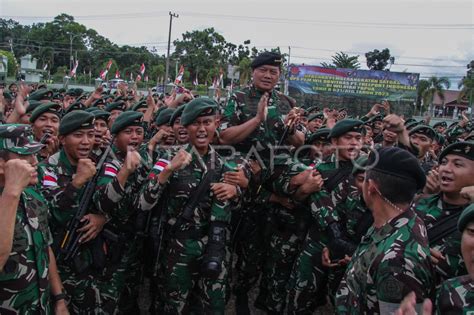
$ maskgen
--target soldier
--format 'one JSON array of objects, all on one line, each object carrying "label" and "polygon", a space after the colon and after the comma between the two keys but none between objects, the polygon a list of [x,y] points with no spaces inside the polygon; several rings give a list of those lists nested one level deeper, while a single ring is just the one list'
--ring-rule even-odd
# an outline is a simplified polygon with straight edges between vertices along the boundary
[{"label": "soldier", "polygon": [[433,287],[432,271],[426,230],[421,220],[410,207],[415,193],[425,185],[425,176],[415,157],[403,149],[397,148],[383,148],[378,151],[371,153],[367,164],[369,168],[366,172],[363,188],[363,196],[367,206],[373,211],[374,223],[362,240],[348,265],[346,273],[339,287],[336,298],[336,313],[341,314],[389,314],[397,309],[404,296],[414,290],[420,300],[429,296]]},{"label": "soldier", "polygon": [[428,235],[430,243],[432,257],[434,258],[436,274],[436,284],[440,284],[444,280],[462,275],[466,273],[462,260],[460,248],[461,235],[456,231],[455,226],[456,221],[463,209],[469,205],[470,200],[463,197],[461,189],[474,185],[474,178],[470,175],[474,174],[474,142],[460,142],[452,144],[442,151],[439,158],[439,167],[437,171],[433,170],[428,177],[427,184],[424,192],[432,195],[421,199],[417,202],[416,211],[423,220],[428,230]]},{"label": "soldier", "polygon": [[164,314],[176,314],[185,312],[189,306],[190,291],[196,290],[203,304],[205,313],[224,314],[226,299],[228,268],[226,253],[228,249],[226,242],[228,225],[230,221],[230,200],[237,197],[237,186],[223,183],[224,172],[230,171],[210,145],[216,129],[216,121],[215,117],[217,104],[209,99],[199,98],[190,102],[184,109],[180,122],[188,131],[190,143],[176,153],[170,161],[162,158],[155,165],[138,201],[140,211],[151,211],[158,202],[164,203],[157,215],[164,217],[166,239],[162,257],[161,273],[163,278]]},{"label": "soldier", "polygon": [[186,129],[181,123],[181,116],[184,109],[185,105],[181,105],[175,110],[170,119],[169,123],[173,130],[177,145],[182,145],[188,143],[189,137]]},{"label": "soldier", "polygon": [[127,314],[139,312],[137,302],[140,265],[139,254],[141,250],[141,246],[135,232],[135,217],[136,213],[133,204],[151,168],[151,160],[143,143],[145,131],[142,112],[126,111],[119,115],[113,123],[111,131],[114,138],[112,148],[111,157],[105,165],[98,183],[97,193],[93,196],[97,209],[110,214],[111,220],[107,223],[107,227],[120,237],[120,244],[116,249],[119,253],[117,270],[113,276],[115,288],[120,294],[119,309],[120,313]]},{"label": "soldier", "polygon": [[316,113],[309,116],[308,119],[307,129],[308,129],[310,133],[314,133],[317,130],[322,127],[324,120],[324,114],[322,113]]},{"label": "soldier", "polygon": [[110,113],[99,109],[90,111],[95,117],[94,124],[95,136],[93,149],[91,153],[92,160],[97,163],[104,150],[109,144],[110,138],[110,133],[108,127],[108,118],[110,117]]},{"label": "soldier", "polygon": [[442,134],[446,131],[447,127],[447,125],[446,121],[442,121],[435,123],[432,128],[437,132],[441,134]]},{"label": "soldier", "polygon": [[105,214],[98,211],[92,206],[80,220],[84,223],[79,230],[79,248],[77,254],[68,260],[62,259],[65,253],[62,251],[61,247],[67,227],[78,211],[81,196],[88,182],[94,175],[96,171],[95,165],[89,157],[94,143],[94,114],[78,110],[65,115],[61,121],[59,128],[59,139],[62,146],[61,150],[42,162],[39,169],[39,178],[43,193],[50,203],[50,225],[53,236],[55,253],[58,257],[58,268],[67,294],[70,299],[70,307],[73,313],[91,313],[98,312],[110,314],[114,312],[118,294],[109,287],[106,279],[102,278],[104,265],[95,258],[102,256],[103,247],[101,238],[97,238],[106,221]]},{"label": "soldier", "polygon": [[409,135],[411,144],[415,146],[418,150],[418,157],[420,160],[421,165],[424,170],[426,175],[436,164],[435,161],[436,157],[432,150],[432,145],[434,140],[436,136],[436,132],[430,127],[426,125],[420,125],[410,130]]},{"label": "soldier", "polygon": [[309,195],[308,201],[312,217],[312,221],[302,250],[296,260],[290,279],[288,313],[311,313],[318,306],[326,304],[327,277],[328,271],[326,267],[322,265],[322,252],[324,247],[328,247],[329,254],[334,262],[343,264],[346,254],[351,255],[356,246],[341,234],[342,226],[347,222],[340,222],[335,208],[339,206],[338,210],[346,212],[345,208],[341,207],[348,196],[357,192],[351,173],[353,166],[352,161],[358,157],[362,144],[362,139],[365,129],[363,121],[352,119],[345,119],[336,123],[329,135],[335,151],[326,162],[318,164],[315,168],[321,175],[324,180],[323,190]]},{"label": "soldier", "polygon": [[58,274],[54,255],[50,247],[52,239],[48,224],[48,210],[46,201],[41,193],[35,187],[38,181],[36,170],[38,162],[35,155],[44,145],[30,140],[32,135],[30,126],[9,124],[0,126],[0,188],[2,192],[0,199],[1,216],[0,229],[0,314],[50,314],[53,304],[55,314],[68,314],[65,298],[60,278]]},{"label": "soldier", "polygon": [[108,124],[109,130],[118,116],[118,115],[127,110],[127,109],[126,105],[124,101],[115,101],[111,103],[108,103],[104,110],[110,113]]},{"label": "soldier", "polygon": [[35,140],[38,141],[43,141],[46,145],[46,147],[38,153],[38,159],[41,161],[56,153],[59,149],[58,131],[60,120],[62,116],[62,110],[59,104],[50,102],[38,106],[32,113],[30,119]]}]

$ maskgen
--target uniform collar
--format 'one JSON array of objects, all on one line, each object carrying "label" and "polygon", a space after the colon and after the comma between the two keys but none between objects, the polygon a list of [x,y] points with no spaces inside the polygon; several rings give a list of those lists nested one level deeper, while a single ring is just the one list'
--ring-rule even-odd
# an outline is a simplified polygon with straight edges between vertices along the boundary
[{"label": "uniform collar", "polygon": [[399,229],[408,224],[415,215],[411,207],[397,216],[388,221],[385,225],[377,229],[372,226],[367,234],[369,238],[367,241],[375,243],[379,243],[394,233]]},{"label": "uniform collar", "polygon": [[59,161],[66,170],[72,173],[75,173],[76,167],[72,165],[65,152],[63,147],[63,149],[60,150],[59,159]]}]

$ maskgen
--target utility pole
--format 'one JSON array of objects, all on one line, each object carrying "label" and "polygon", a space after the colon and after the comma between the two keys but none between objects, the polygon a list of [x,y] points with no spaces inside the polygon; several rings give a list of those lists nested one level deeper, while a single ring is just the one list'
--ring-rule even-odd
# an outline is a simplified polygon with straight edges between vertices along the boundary
[{"label": "utility pole", "polygon": [[73,41],[74,38],[83,35],[81,34],[77,34],[73,35],[72,33],[69,33],[70,39],[70,66],[69,70],[73,69],[74,63],[74,59],[72,51],[72,47]]},{"label": "utility pole", "polygon": [[[468,69],[466,78],[471,80],[474,79],[474,60],[471,60],[469,64],[467,66]],[[473,90],[471,89],[469,96],[469,105],[471,110],[470,115],[470,119],[472,120],[474,116],[474,111],[473,94]]]},{"label": "utility pole", "polygon": [[173,13],[169,12],[170,19],[169,30],[168,45],[167,52],[166,67],[164,84],[165,86],[168,82],[169,70],[169,63],[170,47],[171,39],[172,21],[173,17],[176,18],[180,17],[179,16],[178,14]]},{"label": "utility pole", "polygon": [[290,68],[291,48],[292,47],[288,46],[288,59],[287,70],[286,77],[284,83],[284,93],[285,95],[289,95],[289,84]]}]

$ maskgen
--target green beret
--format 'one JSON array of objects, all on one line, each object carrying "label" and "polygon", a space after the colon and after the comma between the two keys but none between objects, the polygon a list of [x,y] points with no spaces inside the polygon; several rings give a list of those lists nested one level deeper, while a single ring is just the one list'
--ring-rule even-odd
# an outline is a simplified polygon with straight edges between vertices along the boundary
[{"label": "green beret", "polygon": [[383,121],[384,117],[382,114],[378,114],[374,116],[369,119],[366,123],[370,125],[372,125],[376,122],[380,122]]},{"label": "green beret", "polygon": [[125,98],[122,96],[120,95],[116,97],[113,99],[113,102],[125,101]]},{"label": "green beret", "polygon": [[65,88],[61,88],[57,91],[60,93],[65,93],[66,91],[66,89]]},{"label": "green beret", "polygon": [[217,108],[217,103],[213,100],[209,98],[204,98],[200,97],[200,98],[195,99],[188,103],[185,107],[181,116],[181,123],[183,126],[187,126],[194,122],[198,117],[214,115]]},{"label": "green beret", "polygon": [[6,99],[11,101],[12,99],[13,101],[13,97],[11,93],[7,91],[4,91],[3,93],[3,97]]},{"label": "green beret", "polygon": [[365,172],[368,161],[368,155],[364,155],[366,154],[360,156],[353,162],[353,166],[352,173],[354,176],[356,173]]},{"label": "green beret", "polygon": [[444,136],[440,133],[436,132],[435,137],[435,139],[434,139],[439,145],[443,146],[446,142],[446,140]]},{"label": "green beret", "polygon": [[308,122],[312,121],[316,119],[319,119],[324,120],[324,114],[322,113],[313,113],[315,114],[311,114],[308,118]]},{"label": "green beret", "polygon": [[330,129],[328,128],[320,128],[317,130],[308,137],[307,142],[308,143],[310,144],[315,142],[316,141],[330,142],[329,133],[330,135]]},{"label": "green beret", "polygon": [[83,89],[79,88],[72,88],[66,91],[65,95],[74,96],[72,97],[77,97],[81,96],[84,91]]},{"label": "green beret", "polygon": [[309,114],[313,113],[311,112],[319,111],[319,107],[317,106],[310,106],[312,107],[308,107],[306,110],[307,113]]},{"label": "green beret", "polygon": [[160,126],[165,124],[169,124],[171,118],[175,110],[176,109],[171,108],[167,108],[163,110],[159,112],[159,113],[156,117],[155,122],[156,126]]},{"label": "green beret", "polygon": [[264,65],[267,65],[280,67],[283,61],[282,57],[279,53],[271,52],[266,51],[260,54],[253,60],[251,64],[251,68],[254,69]]},{"label": "green beret", "polygon": [[186,105],[186,104],[179,106],[174,112],[171,117],[169,122],[170,126],[174,126],[173,125],[177,118],[181,117],[183,111]]},{"label": "green beret", "polygon": [[413,121],[405,125],[406,129],[409,131],[417,126],[422,124],[421,122]]},{"label": "green beret", "polygon": [[26,108],[26,112],[24,113],[30,113],[34,111],[34,109],[35,109],[39,106],[43,104],[39,101],[31,100],[32,101],[28,101],[28,107]]},{"label": "green beret", "polygon": [[85,111],[81,110],[77,110],[69,113],[65,115],[62,119],[60,123],[59,130],[59,135],[66,135],[80,129],[90,129],[94,128],[94,115]]},{"label": "green beret", "polygon": [[461,232],[463,232],[467,225],[474,220],[474,204],[471,204],[463,210],[459,218],[458,223],[458,230]]},{"label": "green beret", "polygon": [[61,118],[62,114],[62,106],[59,104],[51,102],[50,102],[39,105],[32,112],[32,114],[30,118],[30,122],[32,123],[43,114],[46,113],[52,113],[56,115],[60,118]]},{"label": "green beret", "polygon": [[345,133],[352,132],[364,133],[365,132],[364,123],[363,121],[355,119],[345,119],[338,121],[331,130],[330,134],[329,135],[330,138],[336,138],[341,136],[345,134]]},{"label": "green beret", "polygon": [[92,112],[98,110],[102,110],[98,107],[90,106],[92,107],[89,107],[85,109],[83,109],[87,112]]},{"label": "green beret", "polygon": [[457,142],[452,144],[448,146],[440,153],[439,159],[440,163],[444,157],[450,154],[458,155],[466,158],[470,160],[474,160],[474,142],[472,141],[465,141],[463,142]]},{"label": "green beret", "polygon": [[425,186],[426,180],[425,174],[417,158],[406,150],[396,147],[386,147],[374,152],[373,150],[370,154],[367,163],[368,169],[380,172],[392,176],[397,177],[411,181],[416,184],[417,190],[421,189]]},{"label": "green beret", "polygon": [[121,101],[117,101],[119,102],[113,102],[108,104],[105,109],[106,111],[111,112],[113,110],[117,110],[124,111],[126,110],[126,106],[125,102]]},{"label": "green beret", "polygon": [[412,118],[408,118],[410,119],[405,120],[404,125],[406,126],[411,123],[414,122],[416,122],[416,119]]},{"label": "green beret", "polygon": [[86,106],[80,102],[76,101],[77,102],[72,103],[65,111],[66,114],[73,111],[78,110],[85,110],[86,108]]},{"label": "green beret", "polygon": [[91,104],[91,106],[96,107],[99,105],[104,105],[106,104],[104,99],[102,98],[100,98],[96,100]]},{"label": "green beret", "polygon": [[111,133],[113,134],[117,134],[121,131],[130,126],[139,126],[143,127],[143,113],[131,111],[127,111],[122,113],[117,117],[112,125],[111,129]]},{"label": "green beret", "polygon": [[28,100],[39,100],[37,101],[45,100],[49,100],[51,99],[53,95],[53,91],[49,89],[40,89],[34,92],[29,95]]},{"label": "green beret", "polygon": [[55,92],[52,97],[51,99],[56,100],[54,99],[59,100],[63,100],[63,98],[64,98],[62,94],[58,92]]},{"label": "green beret", "polygon": [[22,124],[5,124],[0,126],[0,150],[4,150],[15,153],[21,155],[29,155],[34,154],[41,150],[45,145],[40,143],[33,140],[32,130],[30,125]]},{"label": "green beret", "polygon": [[100,119],[105,121],[107,122],[110,115],[111,115],[110,113],[103,110],[97,109],[97,108],[91,112],[94,116],[96,120]]},{"label": "green beret", "polygon": [[433,128],[440,127],[448,128],[447,127],[447,122],[445,121],[440,121],[442,122],[438,122],[433,125]]},{"label": "green beret", "polygon": [[143,100],[138,102],[130,109],[133,111],[137,111],[139,109],[143,108],[147,108],[147,105],[146,100]]},{"label": "green beret", "polygon": [[418,134],[422,134],[426,136],[432,140],[434,140],[436,135],[436,131],[434,129],[429,126],[425,125],[418,125],[409,131],[409,135]]}]

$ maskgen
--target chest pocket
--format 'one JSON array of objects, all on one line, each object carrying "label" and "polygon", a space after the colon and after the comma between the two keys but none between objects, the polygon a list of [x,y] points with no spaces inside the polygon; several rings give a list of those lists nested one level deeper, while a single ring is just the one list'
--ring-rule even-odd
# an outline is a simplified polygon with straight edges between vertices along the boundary
[{"label": "chest pocket", "polygon": [[174,174],[173,179],[174,179],[172,183],[169,187],[169,191],[171,196],[180,198],[181,197],[185,198],[189,197],[191,191],[195,189],[198,184],[200,179],[195,176],[197,176],[192,168],[186,168]]}]

